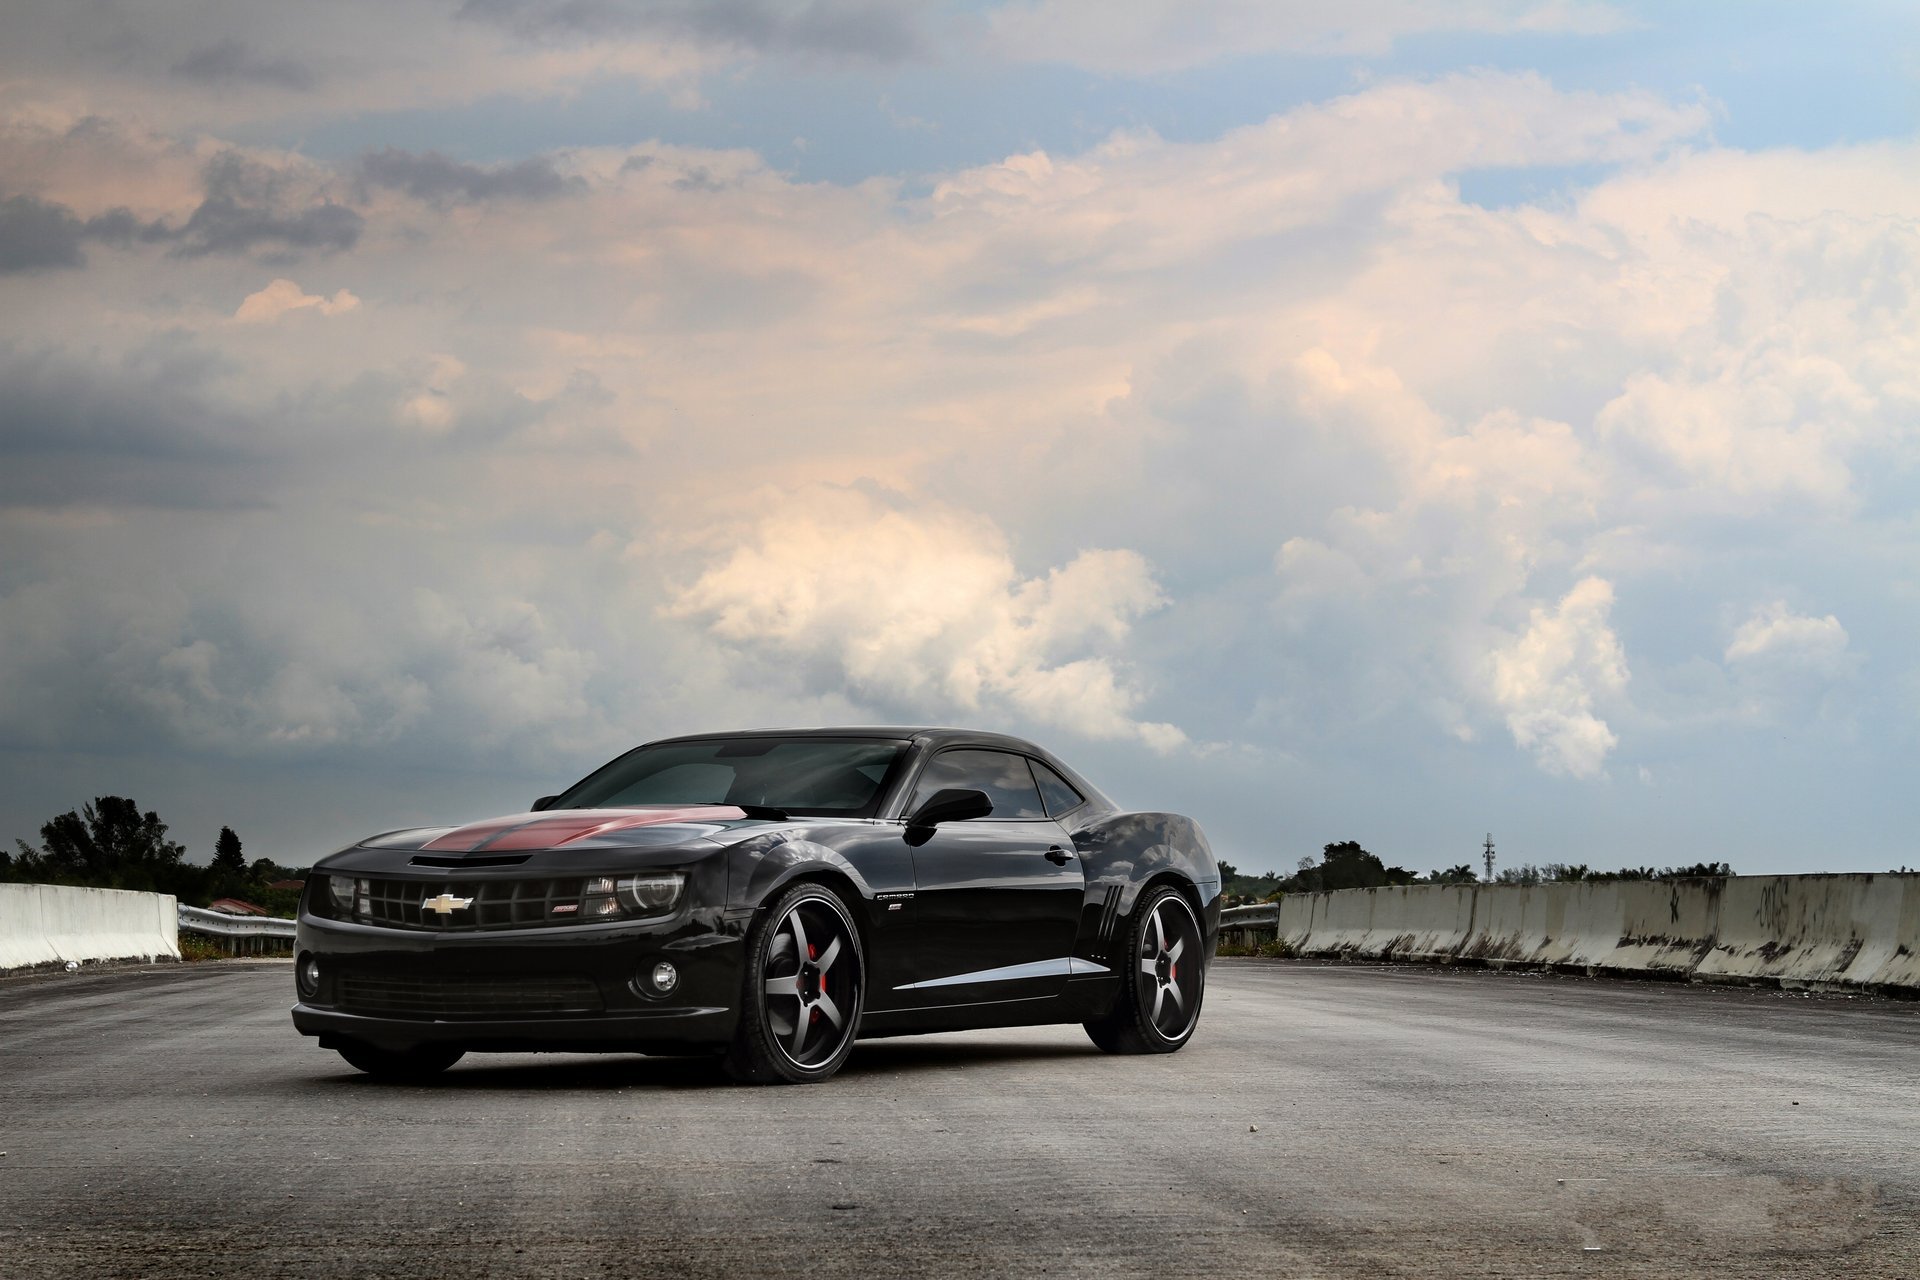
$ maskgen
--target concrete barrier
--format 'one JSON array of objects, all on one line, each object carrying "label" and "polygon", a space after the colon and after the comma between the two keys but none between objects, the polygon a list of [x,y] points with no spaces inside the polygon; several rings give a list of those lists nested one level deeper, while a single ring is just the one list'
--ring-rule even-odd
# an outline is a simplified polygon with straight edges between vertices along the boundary
[{"label": "concrete barrier", "polygon": [[1730,881],[1722,900],[1719,938],[1698,969],[1703,978],[1753,979],[1791,984],[1832,983],[1880,988],[1920,987],[1920,876],[1891,874],[1851,876],[1745,877]]},{"label": "concrete barrier", "polygon": [[1248,908],[1222,916],[1236,939],[1272,920],[1270,935],[1297,955],[1559,969],[1684,980],[1866,989],[1920,996],[1920,874],[1861,874],[1641,881],[1556,882],[1534,886],[1401,886],[1288,895],[1270,917],[1231,919]]},{"label": "concrete barrier", "polygon": [[176,899],[171,895],[104,889],[32,884],[0,884],[0,971],[72,962],[139,959],[179,959]]}]

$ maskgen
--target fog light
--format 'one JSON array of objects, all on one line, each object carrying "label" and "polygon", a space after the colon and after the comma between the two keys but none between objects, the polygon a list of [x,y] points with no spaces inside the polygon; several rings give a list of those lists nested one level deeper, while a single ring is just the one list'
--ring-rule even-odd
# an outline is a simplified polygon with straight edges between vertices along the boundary
[{"label": "fog light", "polygon": [[672,963],[663,961],[656,964],[651,971],[650,982],[655,991],[663,995],[671,992],[677,984],[678,978],[677,969]]},{"label": "fog light", "polygon": [[302,958],[297,967],[297,986],[301,997],[310,999],[318,995],[320,987],[320,967],[316,958],[309,956]]}]

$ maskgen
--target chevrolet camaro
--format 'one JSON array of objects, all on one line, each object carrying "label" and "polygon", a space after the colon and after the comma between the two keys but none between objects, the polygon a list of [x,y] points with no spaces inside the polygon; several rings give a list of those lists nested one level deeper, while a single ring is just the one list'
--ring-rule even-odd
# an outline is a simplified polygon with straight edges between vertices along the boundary
[{"label": "chevrolet camaro", "polygon": [[804,1083],[833,1076],[860,1037],[1079,1022],[1100,1049],[1117,1053],[1175,1052],[1195,1034],[1219,923],[1219,869],[1198,824],[1177,814],[1123,811],[1055,755],[1018,738],[949,728],[839,728],[718,733],[653,741],[625,754],[527,812],[459,826],[395,831],[369,838],[320,861],[304,889],[296,940],[296,1029],[372,1076],[419,1080],[443,1071],[469,1052],[582,1051],[712,1054],[740,1081]]}]

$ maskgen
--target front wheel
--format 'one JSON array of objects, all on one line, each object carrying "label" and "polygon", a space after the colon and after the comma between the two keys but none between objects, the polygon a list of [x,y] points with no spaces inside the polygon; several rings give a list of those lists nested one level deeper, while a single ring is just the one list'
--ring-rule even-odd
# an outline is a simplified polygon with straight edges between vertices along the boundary
[{"label": "front wheel", "polygon": [[1130,923],[1128,961],[1119,998],[1106,1018],[1082,1024],[1096,1046],[1110,1053],[1170,1053],[1186,1044],[1197,1024],[1204,992],[1205,969],[1199,921],[1187,899],[1171,886],[1161,884],[1144,895]]},{"label": "front wheel", "polygon": [[437,1076],[452,1066],[464,1056],[464,1050],[434,1046],[423,1046],[405,1050],[382,1049],[371,1045],[356,1043],[342,1046],[337,1050],[349,1065],[379,1079],[401,1082],[421,1082]]},{"label": "front wheel", "polygon": [[841,898],[823,885],[803,882],[783,895],[762,917],[750,934],[737,1031],[724,1063],[732,1078],[746,1083],[807,1083],[825,1080],[837,1072],[852,1049],[864,1003],[864,952],[855,922]]}]

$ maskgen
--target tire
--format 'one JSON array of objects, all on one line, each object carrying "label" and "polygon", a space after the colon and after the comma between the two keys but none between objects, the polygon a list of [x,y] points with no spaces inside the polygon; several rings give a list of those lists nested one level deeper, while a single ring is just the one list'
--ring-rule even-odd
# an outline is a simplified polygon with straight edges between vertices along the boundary
[{"label": "tire", "polygon": [[1201,1013],[1206,973],[1205,957],[1200,954],[1202,936],[1198,918],[1185,897],[1170,885],[1158,885],[1144,895],[1129,922],[1126,935],[1125,970],[1120,994],[1107,1017],[1082,1024],[1093,1042],[1105,1052],[1129,1054],[1170,1053],[1182,1048],[1191,1038]]},{"label": "tire", "polygon": [[435,1078],[464,1057],[464,1050],[434,1046],[422,1046],[406,1050],[383,1049],[370,1045],[357,1043],[341,1047],[337,1050],[349,1065],[378,1079],[399,1082],[422,1082]]},{"label": "tire", "polygon": [[820,884],[803,883],[786,892],[761,916],[748,937],[737,1032],[723,1062],[728,1075],[745,1084],[790,1084],[822,1082],[836,1073],[850,1054],[864,1007],[865,958],[858,927],[840,896]]}]

